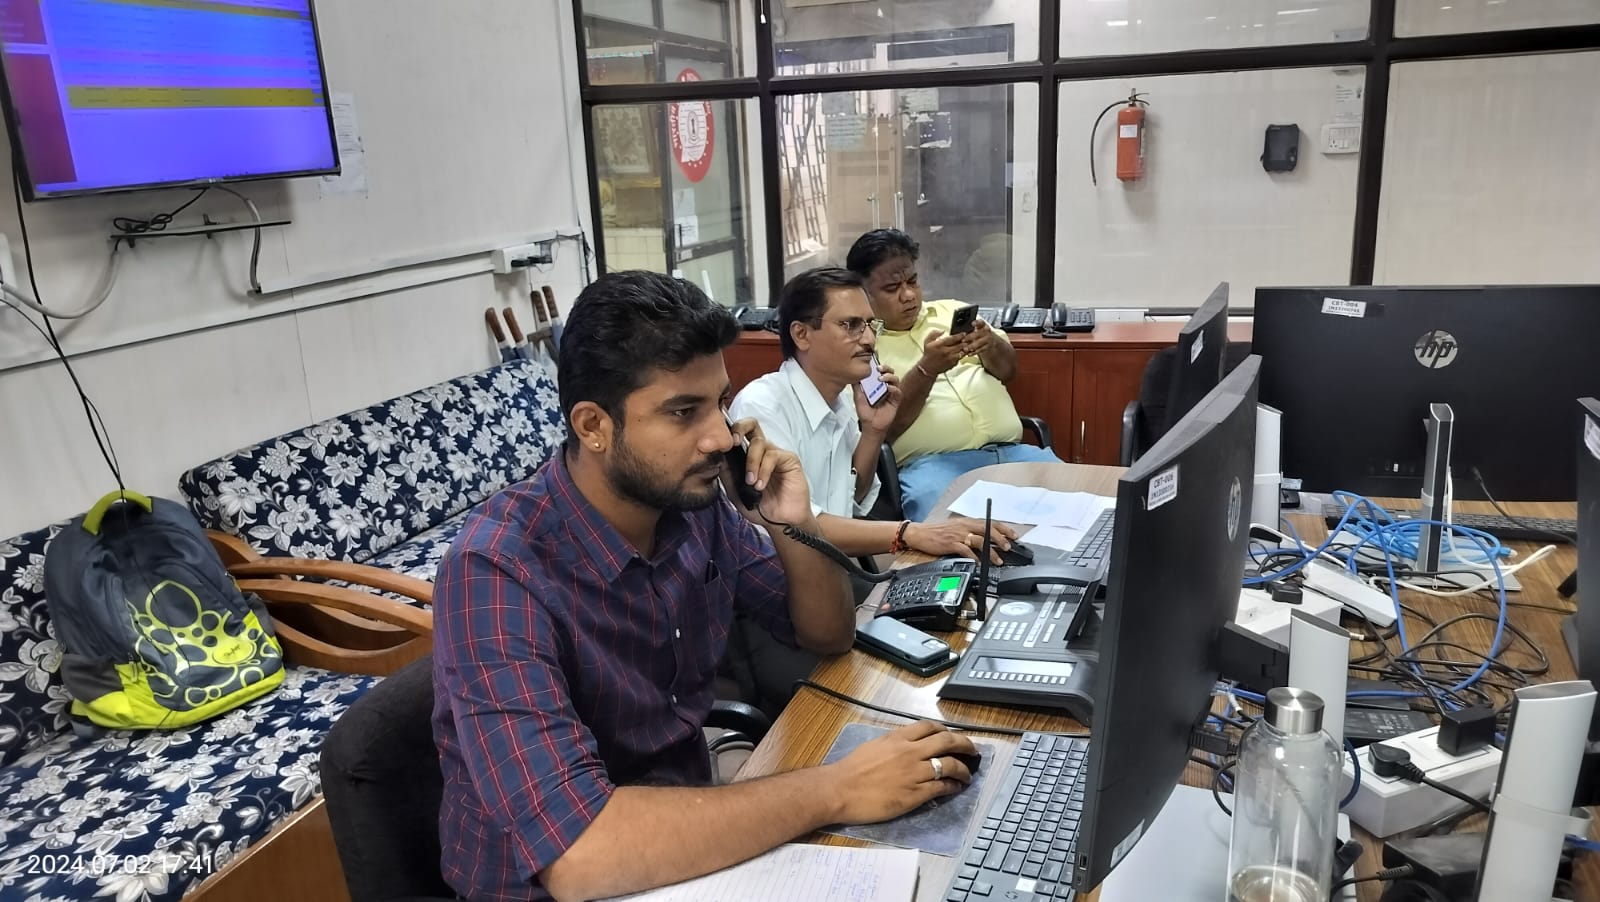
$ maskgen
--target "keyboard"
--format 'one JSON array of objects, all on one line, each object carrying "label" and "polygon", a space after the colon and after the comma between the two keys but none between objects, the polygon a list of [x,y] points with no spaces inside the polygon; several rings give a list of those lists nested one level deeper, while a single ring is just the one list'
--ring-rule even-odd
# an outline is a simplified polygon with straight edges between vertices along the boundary
[{"label": "keyboard", "polygon": [[[1577,521],[1570,519],[1526,516],[1518,516],[1515,522],[1503,515],[1454,512],[1451,518],[1455,524],[1488,533],[1503,541],[1524,541],[1547,542],[1559,536],[1575,542],[1577,533]],[[1329,528],[1336,526],[1343,517],[1347,509],[1346,505],[1330,503],[1323,507],[1324,520]],[[1415,519],[1419,514],[1419,508],[1386,509],[1398,519]],[[1363,513],[1359,507],[1356,514]]]},{"label": "keyboard", "polygon": [[1032,732],[1025,734],[967,856],[959,866],[943,898],[948,902],[975,900],[1017,902],[1076,899],[1072,886],[1077,830],[1082,811],[1088,741]]},{"label": "keyboard", "polygon": [[1066,557],[1065,562],[1072,565],[1097,570],[1103,573],[1106,571],[1114,528],[1114,508],[1108,508],[1098,516],[1080,541]]}]

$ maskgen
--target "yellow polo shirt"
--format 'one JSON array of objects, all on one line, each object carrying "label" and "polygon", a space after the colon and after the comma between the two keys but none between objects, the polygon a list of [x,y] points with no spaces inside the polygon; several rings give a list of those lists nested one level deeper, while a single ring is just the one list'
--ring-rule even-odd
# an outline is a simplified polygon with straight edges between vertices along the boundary
[{"label": "yellow polo shirt", "polygon": [[[892,445],[898,463],[903,464],[921,455],[974,449],[993,442],[1018,442],[1023,435],[1019,416],[1005,386],[985,369],[976,354],[960,359],[954,368],[936,377],[920,416]],[[935,328],[948,336],[954,311],[966,304],[955,299],[925,302],[916,322],[908,331],[883,330],[876,345],[880,361],[905,378],[922,357],[924,341]],[[997,329],[993,332],[999,340],[1010,342],[1005,333]]]}]

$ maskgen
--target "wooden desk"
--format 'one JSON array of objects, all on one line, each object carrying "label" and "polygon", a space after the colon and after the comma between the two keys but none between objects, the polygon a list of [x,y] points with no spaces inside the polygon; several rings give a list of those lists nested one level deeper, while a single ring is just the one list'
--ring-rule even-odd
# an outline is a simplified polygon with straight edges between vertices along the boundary
[{"label": "wooden desk", "polygon": [[[1055,452],[1062,460],[1080,463],[1115,464],[1119,458],[1122,412],[1128,402],[1137,399],[1145,365],[1156,352],[1175,343],[1182,324],[1169,322],[1106,322],[1089,333],[1073,333],[1059,340],[1029,333],[1007,333],[1018,353],[1018,376],[1007,386],[1020,415],[1042,417],[1052,428]],[[723,352],[735,393],[757,377],[775,371],[781,362],[778,336],[765,331],[746,331],[736,344]],[[1249,323],[1230,323],[1229,341],[1250,342],[1252,327]]]},{"label": "wooden desk", "polygon": [[[979,725],[1043,731],[1075,731],[1083,727],[1068,717],[937,698],[944,674],[923,679],[858,651],[825,661],[812,677],[818,683],[856,698],[917,715]],[[741,772],[742,779],[819,764],[844,725],[858,721],[893,728],[906,722],[860,708],[802,688]],[[1525,588],[1513,602],[1550,607],[1511,607],[1508,621],[1524,631],[1547,652],[1551,672],[1535,678],[1542,681],[1573,678],[1573,666],[1559,632],[1561,618],[1573,608],[1558,598],[1553,590],[1575,565],[1575,553],[1568,546],[1518,573]],[[1120,468],[1050,464],[1010,464],[983,468],[964,475],[945,494],[931,519],[941,518],[948,504],[979,479],[1113,495]],[[1495,605],[1479,599],[1438,599],[1404,591],[1405,603],[1438,621],[1460,613],[1496,611]],[[921,902],[939,899],[959,860],[923,853],[917,898]],[[1487,649],[1494,628],[1491,621],[1467,621],[1451,629],[1451,635],[1470,648]],[[978,732],[977,737],[993,745],[999,754],[984,763],[985,768],[1008,767],[1017,739]],[[1357,830],[1368,851],[1357,865],[1357,874],[1368,875],[1379,869],[1381,841]],[[1589,895],[1600,889],[1600,866],[1585,855],[1578,876],[1579,890]],[[1514,505],[1514,512],[1570,518],[1575,512],[1571,504]],[[1320,516],[1293,515],[1298,530],[1308,542],[1327,535]],[[1183,778],[1191,786],[1209,786],[1211,771],[1191,763]],[[1512,665],[1531,667],[1536,658],[1525,649],[1512,649],[1501,658]],[[1360,902],[1376,902],[1382,890],[1372,883],[1359,884]],[[842,845],[864,845],[858,841],[816,833],[808,841]],[[944,637],[958,650],[966,648],[972,632],[958,632]],[[979,810],[986,810],[1001,781],[987,781]],[[1415,641],[1427,628],[1416,616],[1408,615],[1408,631]],[[1376,646],[1352,643],[1352,659],[1361,656]],[[1463,830],[1481,830],[1482,817],[1465,822]],[[896,563],[914,563],[928,558],[908,553]],[[881,589],[857,615],[865,620]],[[1462,502],[1462,510],[1478,509],[1476,503]]]}]

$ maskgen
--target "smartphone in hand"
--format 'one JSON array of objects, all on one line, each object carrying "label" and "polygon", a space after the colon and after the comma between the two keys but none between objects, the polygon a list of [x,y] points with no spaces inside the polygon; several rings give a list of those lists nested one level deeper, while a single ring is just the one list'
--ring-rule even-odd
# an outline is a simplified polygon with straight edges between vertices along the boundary
[{"label": "smartphone in hand", "polygon": [[951,334],[966,334],[974,330],[979,308],[975,305],[966,305],[956,310],[952,316]]},{"label": "smartphone in hand", "polygon": [[746,474],[748,466],[748,442],[743,435],[733,430],[733,420],[725,408],[722,413],[736,443],[725,454],[730,479],[734,487],[738,502],[746,509],[756,509],[762,494],[757,488],[746,481]]},{"label": "smartphone in hand", "polygon": [[870,371],[868,376],[860,381],[860,385],[869,404],[875,406],[886,394],[888,390],[888,384],[881,379],[881,372],[877,357],[873,355],[870,359]]}]

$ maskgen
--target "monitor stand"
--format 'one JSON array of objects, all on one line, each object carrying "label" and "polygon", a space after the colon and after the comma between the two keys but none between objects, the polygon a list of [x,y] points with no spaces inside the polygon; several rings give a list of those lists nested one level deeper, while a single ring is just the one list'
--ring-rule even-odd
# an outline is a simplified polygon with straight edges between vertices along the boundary
[{"label": "monitor stand", "polygon": [[[1209,790],[1180,785],[1175,788],[1172,795],[1143,837],[1100,885],[1099,902],[1147,902],[1158,899],[1167,902],[1218,902],[1225,894],[1232,821],[1217,806]],[[1342,839],[1350,838],[1350,821],[1343,813],[1338,818],[1337,835]],[[1337,897],[1338,902],[1356,902],[1356,886],[1345,886]],[[1231,796],[1224,794],[1224,801],[1231,801]]]}]

